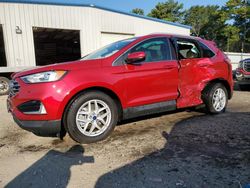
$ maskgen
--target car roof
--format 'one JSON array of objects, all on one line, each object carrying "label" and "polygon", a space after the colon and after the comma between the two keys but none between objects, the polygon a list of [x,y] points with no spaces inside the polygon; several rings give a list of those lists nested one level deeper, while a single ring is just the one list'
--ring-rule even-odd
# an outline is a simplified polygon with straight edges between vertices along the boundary
[{"label": "car roof", "polygon": [[163,33],[151,33],[153,34],[149,34],[144,36],[138,37],[140,38],[144,38],[159,37],[163,36],[166,37],[172,37],[183,38],[190,39],[199,40],[203,40],[199,37],[197,37],[186,35],[179,35],[175,34]]},{"label": "car roof", "polygon": [[194,40],[198,41],[204,44],[208,47],[213,51],[214,51],[214,52],[218,50],[218,49],[215,42],[214,41],[210,41],[202,38],[193,36],[185,35],[172,34],[166,33],[154,33],[147,35],[139,37],[138,37],[136,41],[138,41],[152,38],[157,37],[164,37],[173,38],[171,37],[182,38],[187,39]]}]

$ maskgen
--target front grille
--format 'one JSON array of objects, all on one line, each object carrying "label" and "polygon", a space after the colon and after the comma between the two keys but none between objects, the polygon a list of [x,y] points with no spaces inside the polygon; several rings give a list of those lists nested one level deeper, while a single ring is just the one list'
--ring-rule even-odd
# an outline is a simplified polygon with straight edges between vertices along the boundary
[{"label": "front grille", "polygon": [[250,72],[250,61],[245,61],[243,64],[243,68],[246,72]]},{"label": "front grille", "polygon": [[14,80],[11,80],[10,85],[10,94],[9,92],[10,97],[14,96],[15,95],[19,92],[20,88],[20,86],[18,82]]}]

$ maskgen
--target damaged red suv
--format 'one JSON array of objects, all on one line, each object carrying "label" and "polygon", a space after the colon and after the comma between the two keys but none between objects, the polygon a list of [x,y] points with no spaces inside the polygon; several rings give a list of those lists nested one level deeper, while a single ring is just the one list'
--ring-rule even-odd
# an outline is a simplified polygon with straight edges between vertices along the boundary
[{"label": "damaged red suv", "polygon": [[11,112],[16,123],[22,128],[40,136],[65,136],[66,132],[76,141],[82,143],[96,142],[104,139],[111,133],[118,122],[126,119],[158,113],[205,104],[208,113],[217,114],[225,111],[228,100],[232,98],[233,90],[232,67],[227,57],[216,47],[214,43],[200,38],[162,34],[154,34],[141,37],[137,37],[116,42],[92,53],[77,61],[51,65],[17,73],[12,76],[11,89],[7,102],[9,112]]}]

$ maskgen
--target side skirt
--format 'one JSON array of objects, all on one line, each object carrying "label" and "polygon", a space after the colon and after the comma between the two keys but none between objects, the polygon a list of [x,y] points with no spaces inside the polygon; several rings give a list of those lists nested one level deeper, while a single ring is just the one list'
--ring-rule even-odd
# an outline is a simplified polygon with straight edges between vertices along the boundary
[{"label": "side skirt", "polygon": [[176,101],[174,100],[170,101],[162,102],[146,105],[134,107],[131,107],[123,110],[123,120],[129,119],[137,117],[149,115],[165,112],[169,111],[173,111],[177,109],[176,106]]}]

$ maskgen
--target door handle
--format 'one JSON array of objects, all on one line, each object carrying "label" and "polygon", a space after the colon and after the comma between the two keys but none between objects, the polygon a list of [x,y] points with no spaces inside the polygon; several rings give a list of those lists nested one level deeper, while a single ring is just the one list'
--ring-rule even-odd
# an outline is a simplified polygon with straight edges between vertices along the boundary
[{"label": "door handle", "polygon": [[173,69],[177,67],[173,65],[172,65],[166,65],[162,68],[167,69]]}]

